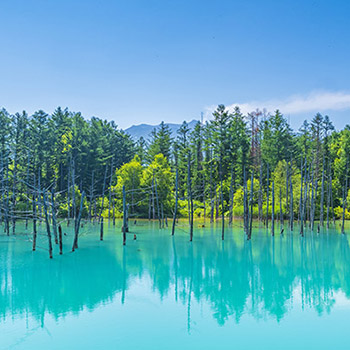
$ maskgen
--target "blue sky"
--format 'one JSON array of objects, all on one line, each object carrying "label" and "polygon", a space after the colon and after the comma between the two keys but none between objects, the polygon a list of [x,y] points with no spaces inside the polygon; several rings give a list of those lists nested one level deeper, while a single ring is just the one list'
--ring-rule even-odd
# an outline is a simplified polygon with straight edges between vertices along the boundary
[{"label": "blue sky", "polygon": [[305,118],[311,119],[317,111],[329,115],[338,129],[350,121],[350,28],[348,20],[350,13],[350,1],[262,1],[190,1],[147,0],[143,1],[79,0],[0,0],[0,45],[0,104],[12,113],[24,109],[31,113],[40,108],[50,113],[58,106],[81,112],[87,117],[95,116],[114,121],[122,128],[141,123],[178,122],[199,118],[202,111],[208,117],[216,104],[240,105],[245,112],[259,107],[272,110],[278,107],[290,120],[293,127],[297,128]]}]

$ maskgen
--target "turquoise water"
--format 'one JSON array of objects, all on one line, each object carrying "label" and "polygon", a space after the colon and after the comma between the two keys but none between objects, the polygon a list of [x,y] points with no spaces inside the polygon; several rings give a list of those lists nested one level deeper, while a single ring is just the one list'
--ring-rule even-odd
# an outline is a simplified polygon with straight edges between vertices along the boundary
[{"label": "turquoise water", "polygon": [[[299,237],[297,231],[272,238],[264,228],[255,228],[251,242],[246,241],[239,223],[226,230],[225,241],[221,241],[220,224],[196,229],[191,244],[185,227],[180,227],[172,238],[169,229],[158,230],[158,224],[145,221],[132,226],[127,238],[127,245],[123,248],[119,222],[116,228],[105,223],[105,240],[100,243],[98,226],[84,226],[77,252],[69,253],[73,239],[69,228],[64,228],[64,254],[59,256],[55,247],[54,258],[49,261],[46,246],[46,238],[43,234],[38,241],[39,249],[34,253],[23,226],[18,228],[19,234],[14,237],[0,236],[0,349],[212,349],[350,349],[349,321],[350,317],[350,252],[348,236],[339,234],[339,227],[318,234],[307,231],[304,238]],[[133,233],[137,233],[137,241],[133,240]]]}]

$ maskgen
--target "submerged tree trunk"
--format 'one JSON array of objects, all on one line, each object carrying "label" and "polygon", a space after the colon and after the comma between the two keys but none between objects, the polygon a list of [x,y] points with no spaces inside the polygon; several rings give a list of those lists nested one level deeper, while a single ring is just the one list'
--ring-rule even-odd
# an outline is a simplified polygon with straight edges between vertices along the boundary
[{"label": "submerged tree trunk", "polygon": [[329,162],[328,160],[327,174],[328,172],[327,179],[327,229],[329,229],[329,225],[330,211],[330,190],[331,186],[330,175],[330,167]]},{"label": "submerged tree trunk", "polygon": [[161,228],[162,227],[161,222],[160,209],[159,198],[157,188],[157,183],[156,178],[154,179],[155,187],[156,200],[157,206],[157,211],[159,223],[159,227]]},{"label": "submerged tree trunk", "polygon": [[302,211],[302,206],[303,202],[302,197],[303,199],[303,160],[301,160],[300,175],[301,176],[300,181],[300,193],[299,206],[298,219],[298,223],[302,224],[301,223]]},{"label": "submerged tree trunk", "polygon": [[262,221],[263,214],[262,211],[263,197],[262,195],[263,191],[262,186],[263,168],[261,164],[260,168],[259,183],[259,190],[258,207],[258,211],[259,221]]},{"label": "submerged tree trunk", "polygon": [[279,196],[280,208],[280,224],[282,230],[284,224],[284,220],[282,206],[282,190],[280,186]]},{"label": "submerged tree trunk", "polygon": [[112,194],[112,185],[113,171],[114,159],[114,155],[112,158],[110,171],[110,175],[109,192],[109,198],[108,215],[108,219],[110,219],[111,204]]},{"label": "submerged tree trunk", "polygon": [[345,177],[345,181],[343,189],[343,205],[342,222],[341,233],[344,234],[345,234],[345,213],[347,201],[347,197],[348,177],[348,161],[347,161]]},{"label": "submerged tree trunk", "polygon": [[192,243],[193,237],[193,202],[191,184],[191,174],[190,157],[190,153],[188,154],[187,169],[187,176],[188,190],[188,194],[190,205],[190,210],[189,214],[190,222],[190,240]]},{"label": "submerged tree trunk", "polygon": [[212,160],[210,163],[210,188],[211,206],[211,213],[210,222],[213,223],[214,221],[214,192],[213,187],[212,170]]},{"label": "submerged tree trunk", "polygon": [[250,216],[249,229],[248,240],[250,240],[252,235],[252,231],[253,215],[253,211],[254,193],[254,173],[252,170],[251,178],[251,182],[250,199]]},{"label": "submerged tree trunk", "polygon": [[126,214],[126,200],[125,185],[123,185],[123,225],[122,229],[123,233],[123,245],[126,245],[126,227],[127,223]]},{"label": "submerged tree trunk", "polygon": [[11,209],[12,215],[12,234],[15,234],[16,222],[16,194],[17,174],[17,148],[17,144],[16,144],[14,157],[13,174],[13,179],[12,198],[12,211]]},{"label": "submerged tree trunk", "polygon": [[222,228],[222,240],[224,240],[224,226],[225,222],[224,217],[224,209],[223,192],[223,182],[222,165],[222,161],[220,161],[220,194],[221,204]]},{"label": "submerged tree trunk", "polygon": [[55,239],[55,243],[58,244],[57,226],[56,221],[56,214],[55,199],[54,190],[53,188],[51,194],[52,204],[51,202],[52,210],[52,216],[53,232]]},{"label": "submerged tree trunk", "polygon": [[62,229],[61,225],[58,226],[59,238],[59,249],[60,253],[58,254],[62,255],[63,253],[63,249],[62,234]]},{"label": "submerged tree trunk", "polygon": [[75,161],[76,160],[72,159],[72,201],[73,213],[72,217],[74,222],[76,223],[76,204],[75,187]]},{"label": "submerged tree trunk", "polygon": [[172,235],[174,235],[175,229],[176,220],[178,205],[178,168],[176,168],[176,174],[175,191],[175,204],[173,217],[172,230]]},{"label": "submerged tree trunk", "polygon": [[100,241],[103,241],[104,227],[103,217],[101,218],[100,229]]},{"label": "submerged tree trunk", "polygon": [[155,203],[154,188],[154,176],[153,174],[152,183],[152,205],[153,217],[153,221],[155,218]]},{"label": "submerged tree trunk", "polygon": [[274,232],[275,216],[275,197],[274,184],[274,180],[272,183],[272,216],[271,220],[272,218],[271,227],[272,225],[271,230],[272,236],[274,236]]},{"label": "submerged tree trunk", "polygon": [[324,225],[324,189],[325,175],[324,171],[325,161],[325,157],[323,156],[322,172],[322,176],[321,193],[320,210],[320,226],[323,227]]},{"label": "submerged tree trunk", "polygon": [[52,244],[50,227],[49,220],[47,204],[46,192],[44,189],[43,194],[43,203],[45,215],[45,219],[47,232],[48,239],[49,255],[50,259],[52,259]]},{"label": "submerged tree trunk", "polygon": [[91,180],[90,190],[89,211],[89,220],[91,223],[92,213],[92,204],[94,197],[94,170],[92,171]]},{"label": "submerged tree trunk", "polygon": [[246,171],[244,166],[243,173],[243,222],[244,232],[248,237],[248,226],[247,209],[247,188]]},{"label": "submerged tree trunk", "polygon": [[[289,197],[289,165],[287,161],[286,170],[286,210],[285,208],[286,215],[286,219],[288,219],[288,213],[289,207],[288,209]],[[284,222],[284,218],[282,213],[282,219],[281,224],[283,227]],[[282,201],[282,200],[280,197],[280,205]],[[280,196],[281,198],[281,194],[280,192]],[[282,205],[279,206],[282,207]],[[279,188],[281,189],[281,187]],[[281,190],[279,191],[281,192]]]},{"label": "submerged tree trunk", "polygon": [[267,163],[267,197],[266,201],[267,205],[266,206],[266,226],[268,229],[269,213],[269,166]]},{"label": "submerged tree trunk", "polygon": [[290,230],[293,231],[294,225],[294,207],[293,190],[292,175],[290,178],[290,211],[289,209],[290,217]]},{"label": "submerged tree trunk", "polygon": [[334,207],[333,194],[332,177],[332,173],[330,173],[330,195],[331,205],[332,215],[333,225],[335,225],[335,216]]},{"label": "submerged tree trunk", "polygon": [[71,167],[68,167],[67,185],[67,226],[69,226],[70,222],[70,187],[71,171]]},{"label": "submerged tree trunk", "polygon": [[161,227],[163,228],[165,227],[164,216],[164,212],[163,203],[161,203]]},{"label": "submerged tree trunk", "polygon": [[107,175],[107,170],[108,168],[106,163],[105,172],[103,185],[102,196],[102,200],[100,213],[99,218],[99,222],[101,221],[104,205],[104,199],[106,183]]},{"label": "submerged tree trunk", "polygon": [[312,192],[311,196],[310,217],[310,221],[311,231],[313,231],[314,227],[314,212],[315,192],[314,172],[314,170],[313,169],[312,174],[311,184],[312,188],[311,190]]},{"label": "submerged tree trunk", "polygon": [[233,219],[233,207],[234,189],[234,179],[233,172],[234,174],[233,163],[231,166],[231,171],[230,188],[230,200],[229,217],[229,223],[231,226]]},{"label": "submerged tree trunk", "polygon": [[75,235],[72,249],[73,253],[78,247],[78,239],[80,227],[81,218],[83,209],[83,203],[85,195],[85,192],[83,191],[81,196],[80,203],[80,207],[78,217],[75,222]]},{"label": "submerged tree trunk", "polygon": [[113,212],[113,226],[115,226],[115,193],[113,192],[112,196],[113,206],[112,210]]},{"label": "submerged tree trunk", "polygon": [[30,177],[29,177],[30,159],[30,152],[28,152],[27,162],[26,179],[26,193],[27,197],[26,206],[26,214],[25,227],[27,230],[28,226],[28,221],[30,206],[30,202],[29,185]]},{"label": "submerged tree trunk", "polygon": [[33,241],[32,250],[35,251],[36,249],[37,231],[37,227],[36,222],[37,224],[36,215],[36,197],[34,192],[32,199],[33,203]]}]

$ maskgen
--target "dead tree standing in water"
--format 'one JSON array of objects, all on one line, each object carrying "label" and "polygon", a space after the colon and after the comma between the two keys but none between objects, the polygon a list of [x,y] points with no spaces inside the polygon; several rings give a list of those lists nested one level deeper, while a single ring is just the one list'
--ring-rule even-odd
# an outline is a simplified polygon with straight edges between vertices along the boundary
[{"label": "dead tree standing in water", "polygon": [[43,192],[43,203],[45,215],[45,219],[47,232],[48,239],[49,255],[50,259],[52,259],[52,243],[50,227],[49,220],[47,204],[46,191],[45,189]]},{"label": "dead tree standing in water", "polygon": [[320,210],[320,222],[319,224],[322,228],[324,225],[324,199],[325,181],[325,174],[324,170],[325,166],[325,156],[323,156],[322,172],[322,176],[321,193]]},{"label": "dead tree standing in water", "polygon": [[347,197],[348,177],[348,161],[347,159],[346,167],[345,178],[343,190],[343,205],[342,222],[341,233],[344,234],[345,234],[345,213],[347,201]]},{"label": "dead tree standing in water", "polygon": [[178,205],[178,168],[176,168],[176,172],[175,189],[175,204],[173,217],[172,230],[172,235],[174,235],[175,229],[176,220]]},{"label": "dead tree standing in water", "polygon": [[83,209],[83,203],[85,195],[85,192],[83,191],[81,196],[80,203],[80,207],[78,217],[75,221],[75,235],[73,243],[72,252],[74,252],[78,247],[78,239],[80,227],[80,223]]},{"label": "dead tree standing in water", "polygon": [[188,153],[187,170],[187,176],[188,192],[188,196],[190,205],[189,210],[190,232],[190,240],[192,243],[193,235],[193,202],[191,184],[191,160],[191,154],[189,149]]},{"label": "dead tree standing in water", "polygon": [[253,208],[254,190],[254,173],[252,170],[251,178],[251,182],[250,199],[250,220],[249,227],[248,240],[250,240],[252,235],[252,231],[253,215]]},{"label": "dead tree standing in water", "polygon": [[[224,240],[224,226],[225,222],[224,217],[224,208],[223,191],[223,182],[222,165],[222,159],[220,159],[220,194],[221,204],[222,228],[222,240]],[[192,226],[193,224],[193,211],[192,213]],[[193,203],[192,205],[192,212],[193,210]]]},{"label": "dead tree standing in water", "polygon": [[105,167],[105,172],[103,185],[102,196],[102,201],[100,213],[99,218],[99,223],[101,220],[103,211],[104,203],[104,199],[106,183],[107,175],[107,168],[108,170],[107,163]]},{"label": "dead tree standing in water", "polygon": [[91,180],[90,192],[89,199],[89,220],[91,223],[92,213],[92,204],[94,196],[94,170],[92,171]]},{"label": "dead tree standing in water", "polygon": [[272,225],[271,230],[272,236],[274,236],[274,232],[275,216],[275,197],[274,184],[274,180],[272,183]]},{"label": "dead tree standing in water", "polygon": [[126,227],[127,223],[126,214],[126,200],[125,185],[123,185],[123,225],[122,229],[123,233],[123,245],[126,245]]},{"label": "dead tree standing in water", "polygon": [[[112,187],[113,171],[114,159],[114,155],[112,158],[110,171],[110,175],[109,190],[109,195],[108,212],[108,219],[110,219],[111,206],[112,196]],[[132,202],[133,204],[133,201]]]},{"label": "dead tree standing in water", "polygon": [[155,188],[156,199],[157,207],[157,211],[159,223],[159,228],[161,228],[162,227],[161,220],[160,210],[159,199],[157,188],[157,183],[156,178],[154,178]]},{"label": "dead tree standing in water", "polygon": [[262,192],[263,194],[262,180],[263,174],[263,170],[262,163],[260,167],[259,184],[259,190],[258,207],[258,211],[259,221],[262,221],[263,216],[262,207],[263,201],[263,197]]},{"label": "dead tree standing in water", "polygon": [[52,210],[52,217],[53,231],[55,239],[55,243],[58,244],[57,226],[56,216],[56,212],[55,201],[54,189],[52,189],[51,194],[52,204],[51,202]]},{"label": "dead tree standing in water", "polygon": [[33,212],[33,241],[32,250],[35,251],[36,249],[37,232],[37,228],[36,211],[36,200],[35,191],[32,198]]},{"label": "dead tree standing in water", "polygon": [[60,253],[58,254],[62,255],[63,253],[63,249],[62,234],[62,229],[61,225],[58,226],[59,238],[59,249]]},{"label": "dead tree standing in water", "polygon": [[266,226],[268,229],[269,213],[269,166],[267,163],[267,194],[266,205],[267,203],[266,208]]},{"label": "dead tree standing in water", "polygon": [[104,226],[103,225],[103,217],[101,218],[100,231],[100,240],[103,241]]},{"label": "dead tree standing in water", "polygon": [[[293,189],[292,174],[290,177],[290,208],[289,212],[290,226],[290,230],[293,231],[294,223],[294,205],[293,200],[294,202],[293,195]],[[292,167],[291,168],[292,170]]]}]

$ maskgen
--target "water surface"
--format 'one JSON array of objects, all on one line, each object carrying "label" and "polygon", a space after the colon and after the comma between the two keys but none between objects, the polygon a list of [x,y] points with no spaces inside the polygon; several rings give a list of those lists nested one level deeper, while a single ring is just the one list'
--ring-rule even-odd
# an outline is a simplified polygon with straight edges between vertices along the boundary
[{"label": "water surface", "polygon": [[[127,245],[123,248],[119,222],[116,227],[105,223],[105,240],[100,243],[98,226],[88,225],[83,227],[78,251],[70,253],[72,241],[71,228],[64,228],[64,254],[60,257],[55,246],[54,259],[48,260],[46,235],[40,235],[37,252],[32,252],[29,231],[19,225],[16,237],[0,235],[0,349],[200,349],[350,349],[350,336],[348,329],[350,314],[350,251],[348,237],[340,234],[339,226],[319,234],[306,231],[305,238],[299,237],[297,229],[293,233],[286,230],[283,237],[276,235],[273,239],[264,227],[254,229],[252,241],[246,241],[240,222],[226,229],[225,241],[221,240],[220,224],[196,229],[191,244],[185,225],[180,226],[172,238],[169,229],[159,229],[156,222],[139,221],[127,238]],[[137,241],[133,240],[133,233],[137,233]]]}]

